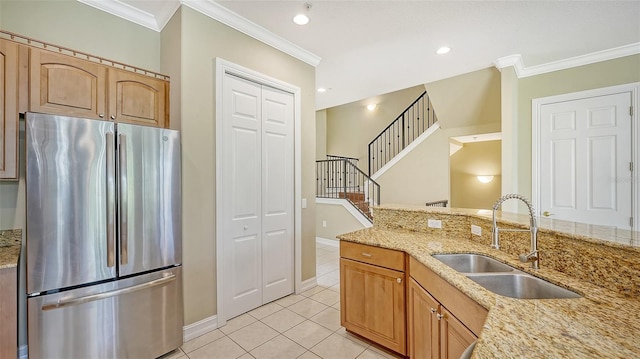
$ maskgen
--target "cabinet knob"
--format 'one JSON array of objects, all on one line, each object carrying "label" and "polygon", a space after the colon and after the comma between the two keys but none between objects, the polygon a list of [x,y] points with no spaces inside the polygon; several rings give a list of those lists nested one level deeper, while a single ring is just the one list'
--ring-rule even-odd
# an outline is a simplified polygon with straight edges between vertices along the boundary
[{"label": "cabinet knob", "polygon": [[114,115],[112,115],[110,116],[111,120],[115,120],[116,118],[116,116]]},{"label": "cabinet knob", "polygon": [[444,315],[439,313],[436,315],[438,320],[440,320],[444,318]]},{"label": "cabinet knob", "polygon": [[242,228],[245,230],[246,230],[250,227],[247,225],[246,225]]},{"label": "cabinet knob", "polygon": [[435,314],[437,310],[434,308],[430,308],[430,312],[433,314]]},{"label": "cabinet knob", "polygon": [[397,278],[396,281],[398,284],[402,283],[402,278]]},{"label": "cabinet knob", "polygon": [[100,113],[99,116],[100,118],[104,118],[105,115],[102,113]]}]

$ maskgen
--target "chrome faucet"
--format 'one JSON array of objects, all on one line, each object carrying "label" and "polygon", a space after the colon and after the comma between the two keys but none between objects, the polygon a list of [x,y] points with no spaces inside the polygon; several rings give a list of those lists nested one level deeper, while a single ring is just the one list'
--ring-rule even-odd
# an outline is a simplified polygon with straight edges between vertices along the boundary
[{"label": "chrome faucet", "polygon": [[[524,263],[530,262],[533,269],[539,269],[539,252],[537,248],[537,226],[536,222],[535,211],[531,202],[521,195],[515,194],[507,194],[497,200],[493,207],[492,241],[491,248],[500,249],[499,240],[499,232],[531,232],[531,249],[529,254],[523,254],[519,256],[519,260]],[[522,229],[499,229],[496,220],[496,212],[499,206],[508,199],[517,199],[524,202],[528,208],[530,217],[530,230]]]}]

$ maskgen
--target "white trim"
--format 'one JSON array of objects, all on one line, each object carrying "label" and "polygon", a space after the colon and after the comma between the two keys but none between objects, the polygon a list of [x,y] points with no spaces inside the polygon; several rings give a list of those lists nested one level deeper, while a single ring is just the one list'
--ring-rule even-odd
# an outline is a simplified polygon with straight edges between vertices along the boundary
[{"label": "white trim", "polygon": [[388,162],[372,175],[371,174],[371,179],[376,180],[383,174],[390,169],[397,163],[407,155],[415,148],[418,146],[436,131],[440,128],[439,122],[432,125],[424,132],[413,141]]},{"label": "white trim", "polygon": [[308,279],[302,282],[300,288],[296,288],[296,294],[299,294],[306,291],[311,289],[317,286],[317,277],[313,277]]},{"label": "white trim", "polygon": [[18,358],[21,359],[28,359],[28,347],[27,345],[23,345],[18,348]]},{"label": "white trim", "polygon": [[637,144],[640,139],[640,124],[638,123],[639,115],[638,115],[640,103],[640,82],[626,84],[590,90],[532,99],[532,147],[531,151],[532,167],[532,201],[534,208],[540,208],[540,183],[539,179],[540,169],[540,137],[541,107],[545,105],[568,101],[627,92],[631,92],[631,100],[634,110],[631,117],[632,137],[631,141],[632,151],[631,159],[634,164],[634,170],[632,174],[632,216],[634,219],[634,229],[638,229],[640,222],[640,195],[640,179],[637,174],[640,160],[640,146]]},{"label": "white trim", "polygon": [[191,340],[214,330],[218,328],[217,317],[218,316],[214,315],[194,323],[187,325],[183,327],[183,339],[185,343]]},{"label": "white trim", "polygon": [[[294,208],[294,292],[298,293],[303,285],[301,279],[302,272],[301,261],[302,256],[301,251],[302,234],[301,225],[302,180],[301,169],[302,148],[301,139],[301,88],[220,58],[216,58],[214,64],[216,77],[215,81],[216,91],[216,103],[215,126],[216,150],[215,156],[216,162],[216,193],[222,193],[222,184],[218,177],[222,172],[222,161],[218,160],[223,152],[222,148],[223,94],[223,81],[225,73],[231,73],[242,77],[248,80],[263,84],[293,94],[294,98]],[[216,240],[216,267],[217,309],[218,325],[223,326],[227,323],[224,318],[222,279],[222,268],[223,258],[222,241]],[[222,223],[223,204],[220,196],[216,196],[216,239],[222,237],[221,226],[218,224]]]},{"label": "white trim", "polygon": [[305,49],[279,36],[233,12],[211,0],[181,0],[181,3],[186,6],[247,35],[298,59],[312,66],[317,67],[321,60],[320,57]]},{"label": "white trim", "polygon": [[316,204],[341,205],[357,220],[366,228],[370,228],[374,225],[359,211],[346,199],[328,198],[316,198]]},{"label": "white trim", "polygon": [[333,247],[339,247],[340,243],[340,241],[335,239],[329,239],[320,237],[316,237],[316,242],[317,244],[321,244]]},{"label": "white trim", "polygon": [[100,10],[134,23],[157,32],[160,32],[180,6],[180,1],[168,1],[164,3],[163,13],[157,17],[152,14],[125,3],[118,0],[77,0],[77,1]]},{"label": "white trim", "polygon": [[631,44],[565,59],[528,67],[525,67],[521,54],[511,55],[500,58],[494,61],[494,66],[499,70],[506,67],[513,66],[518,78],[523,78],[580,66],[637,54],[640,54],[640,42]]}]

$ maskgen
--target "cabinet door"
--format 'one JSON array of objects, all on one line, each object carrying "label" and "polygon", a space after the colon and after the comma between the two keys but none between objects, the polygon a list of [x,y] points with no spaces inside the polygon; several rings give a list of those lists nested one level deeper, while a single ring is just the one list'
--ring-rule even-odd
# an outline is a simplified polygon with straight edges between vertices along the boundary
[{"label": "cabinet door", "polygon": [[53,53],[48,51],[31,48],[30,53],[30,111],[55,114],[92,119],[100,119],[105,117],[106,105],[107,67],[99,64],[65,55]]},{"label": "cabinet door", "polygon": [[18,179],[18,113],[17,109],[18,99],[18,45],[9,41],[4,40],[0,40],[0,85],[0,123],[0,179]]},{"label": "cabinet door", "polygon": [[168,122],[166,118],[167,113],[166,108],[168,91],[168,84],[166,81],[130,72],[113,69],[109,69],[109,113],[111,118],[119,122],[158,127],[168,127]]},{"label": "cabinet door", "polygon": [[477,339],[475,335],[447,310],[443,307],[441,307],[441,313],[442,315],[440,333],[441,337],[441,359],[455,358],[456,359],[460,357],[467,347]]},{"label": "cabinet door", "polygon": [[405,303],[405,273],[341,258],[341,324],[347,329],[401,354],[406,354]]},{"label": "cabinet door", "polygon": [[413,359],[435,359],[439,358],[439,331],[440,323],[437,318],[437,314],[440,308],[440,304],[425,290],[413,279],[410,279],[409,287],[408,310],[408,333],[409,357]]}]

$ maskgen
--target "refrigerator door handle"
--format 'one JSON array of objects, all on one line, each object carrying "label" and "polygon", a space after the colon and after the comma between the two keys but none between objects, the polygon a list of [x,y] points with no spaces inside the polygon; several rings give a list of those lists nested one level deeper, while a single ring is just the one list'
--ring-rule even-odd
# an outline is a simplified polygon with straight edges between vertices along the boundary
[{"label": "refrigerator door handle", "polygon": [[128,208],[127,163],[127,155],[126,134],[119,134],[119,185],[120,205],[119,209],[120,239],[120,264],[125,266],[128,262]]},{"label": "refrigerator door handle", "polygon": [[106,172],[107,212],[107,267],[115,267],[115,188],[115,181],[114,152],[113,148],[114,142],[114,134],[111,132],[106,132]]},{"label": "refrigerator door handle", "polygon": [[148,282],[133,286],[115,290],[71,299],[61,299],[54,303],[44,304],[41,310],[46,311],[81,304],[104,299],[154,287],[164,285],[175,280],[177,275],[172,274],[171,275]]}]

